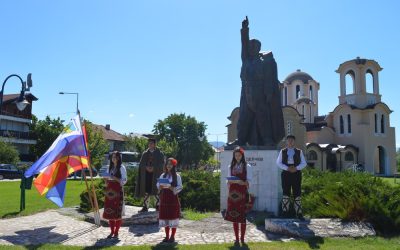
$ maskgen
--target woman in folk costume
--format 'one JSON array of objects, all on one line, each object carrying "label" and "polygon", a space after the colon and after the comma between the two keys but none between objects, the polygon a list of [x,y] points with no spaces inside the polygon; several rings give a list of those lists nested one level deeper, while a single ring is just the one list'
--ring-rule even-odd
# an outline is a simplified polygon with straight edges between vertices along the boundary
[{"label": "woman in folk costume", "polygon": [[119,229],[122,223],[122,215],[124,207],[124,200],[123,185],[125,185],[127,181],[127,174],[125,166],[122,165],[122,161],[120,152],[114,151],[110,158],[110,162],[109,167],[107,171],[108,175],[105,177],[106,181],[106,187],[104,207],[103,218],[109,220],[109,224],[111,229],[111,234],[106,238],[118,238]]},{"label": "woman in folk costume", "polygon": [[[167,242],[171,243],[175,242],[175,236],[176,230],[179,224],[180,212],[180,204],[178,194],[182,189],[182,181],[180,176],[176,172],[177,160],[173,158],[169,158],[166,163],[164,169],[164,173],[160,177],[159,182],[157,182],[157,187],[160,191],[159,219],[159,227],[165,227],[165,233],[166,235],[162,242]],[[169,234],[171,228],[171,236]],[[165,182],[161,182],[162,179]]]},{"label": "woman in folk costume", "polygon": [[[241,233],[240,239],[243,245],[246,228],[246,205],[249,201],[250,197],[248,192],[249,186],[252,176],[251,166],[245,162],[245,158],[244,151],[241,147],[236,147],[233,152],[233,157],[230,165],[228,171],[228,189],[229,191],[227,205],[227,210],[225,216],[225,220],[233,222],[233,227],[235,235],[235,245],[239,245],[239,222],[241,225],[240,229]],[[233,176],[238,178],[238,180],[231,180]]]}]

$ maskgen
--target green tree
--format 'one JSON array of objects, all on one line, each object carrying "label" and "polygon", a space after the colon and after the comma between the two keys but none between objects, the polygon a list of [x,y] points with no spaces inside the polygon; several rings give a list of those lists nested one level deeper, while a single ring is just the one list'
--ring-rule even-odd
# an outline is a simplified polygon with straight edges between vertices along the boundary
[{"label": "green tree", "polygon": [[147,149],[148,141],[146,138],[142,137],[125,136],[125,150],[127,151],[136,152],[140,155]]},{"label": "green tree", "polygon": [[59,117],[56,119],[52,119],[48,116],[43,120],[39,120],[36,116],[32,115],[32,122],[30,126],[30,130],[36,134],[37,138],[37,144],[30,147],[30,152],[38,159],[45,153],[55,140],[62,131],[64,127],[63,122]]},{"label": "green tree", "polygon": [[199,122],[193,117],[182,114],[172,114],[163,120],[159,120],[154,126],[153,132],[159,136],[162,139],[168,142],[176,141],[177,145],[176,158],[184,168],[197,167],[201,160],[208,160],[214,153],[212,148],[206,140],[205,133],[207,126],[204,122]]},{"label": "green tree", "polygon": [[157,146],[164,154],[166,158],[174,157],[175,158],[177,157],[178,149],[178,142],[177,144],[176,140],[168,141],[164,139],[162,139],[157,142]]},{"label": "green tree", "polygon": [[0,140],[0,163],[17,164],[15,163],[19,162],[19,154],[17,150],[16,150],[14,146],[7,142],[5,142]]},{"label": "green tree", "polygon": [[96,130],[95,128],[90,121],[85,120],[86,129],[87,133],[88,147],[90,152],[90,156],[91,166],[96,168],[98,171],[101,167],[104,159],[104,155],[109,152],[109,146],[108,142],[104,139],[101,132]]}]

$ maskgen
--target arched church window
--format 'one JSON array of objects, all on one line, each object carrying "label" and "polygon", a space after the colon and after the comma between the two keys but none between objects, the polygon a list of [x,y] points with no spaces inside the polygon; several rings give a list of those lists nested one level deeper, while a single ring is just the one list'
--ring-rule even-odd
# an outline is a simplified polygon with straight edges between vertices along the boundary
[{"label": "arched church window", "polygon": [[373,85],[374,87],[373,75],[372,71],[369,69],[368,69],[365,76],[366,84],[366,92],[369,93],[374,93],[374,90]]},{"label": "arched church window", "polygon": [[343,117],[344,116],[340,115],[340,134],[344,134],[344,124]]},{"label": "arched church window", "polygon": [[385,133],[385,118],[383,114],[381,116],[381,132],[382,134]]},{"label": "arched church window", "polygon": [[291,121],[288,121],[287,124],[287,135],[291,135],[292,133],[292,125]]},{"label": "arched church window", "polygon": [[313,100],[313,90],[312,86],[309,86],[309,96],[310,100],[314,101]]},{"label": "arched church window", "polygon": [[287,102],[288,104],[287,100],[288,96],[287,98],[287,87],[285,87],[284,90],[284,104],[285,106],[288,105]]},{"label": "arched church window", "polygon": [[378,133],[377,118],[377,114],[374,114],[374,121],[375,129],[375,133]]},{"label": "arched church window", "polygon": [[352,152],[346,152],[345,155],[345,161],[352,161],[353,162],[354,161],[354,157]]},{"label": "arched church window", "polygon": [[300,85],[296,85],[296,98],[297,100],[300,96]]},{"label": "arched church window", "polygon": [[355,75],[354,71],[351,70],[347,72],[345,76],[345,85],[346,95],[351,94],[353,94],[355,91]]},{"label": "arched church window", "polygon": [[348,133],[351,133],[351,117],[349,113],[347,116],[347,121]]},{"label": "arched church window", "polygon": [[310,160],[314,160],[312,161],[318,160],[318,157],[316,152],[312,150],[308,152],[307,159]]}]

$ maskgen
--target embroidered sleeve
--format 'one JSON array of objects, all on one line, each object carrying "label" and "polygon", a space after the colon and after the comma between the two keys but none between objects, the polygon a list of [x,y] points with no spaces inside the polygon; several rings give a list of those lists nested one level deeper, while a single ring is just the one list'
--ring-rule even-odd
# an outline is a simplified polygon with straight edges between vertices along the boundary
[{"label": "embroidered sleeve", "polygon": [[286,165],[282,163],[282,150],[281,150],[277,159],[276,162],[277,165],[280,169],[288,171],[286,170],[288,170],[288,166],[286,166]]},{"label": "embroidered sleeve", "polygon": [[120,172],[121,170],[121,177],[120,182],[121,186],[125,185],[127,182],[127,173],[126,169],[124,165],[121,165]]},{"label": "embroidered sleeve", "polygon": [[246,178],[249,183],[251,183],[253,175],[253,173],[252,168],[250,164],[247,164],[247,174]]},{"label": "embroidered sleeve", "polygon": [[306,167],[307,164],[303,153],[301,149],[300,151],[300,155],[301,161],[299,165],[297,166],[297,170],[301,170],[305,167]]},{"label": "embroidered sleeve", "polygon": [[173,192],[175,195],[182,191],[183,187],[182,182],[180,175],[177,175],[177,185],[174,189]]}]

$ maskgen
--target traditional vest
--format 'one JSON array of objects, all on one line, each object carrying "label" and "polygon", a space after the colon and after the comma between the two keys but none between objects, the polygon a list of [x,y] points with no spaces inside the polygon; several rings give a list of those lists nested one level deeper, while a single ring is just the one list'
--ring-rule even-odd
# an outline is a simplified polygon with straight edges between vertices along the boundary
[{"label": "traditional vest", "polygon": [[[295,167],[299,165],[301,161],[300,152],[301,152],[300,149],[294,148],[295,153],[293,157]],[[286,148],[282,150],[282,163],[286,165],[288,165],[288,148]]]},{"label": "traditional vest", "polygon": [[235,176],[239,178],[243,181],[246,181],[247,179],[247,168],[246,164],[242,164],[242,172],[240,173],[234,173],[234,169],[233,168],[237,166],[231,166],[230,170],[231,172],[231,176]]}]

